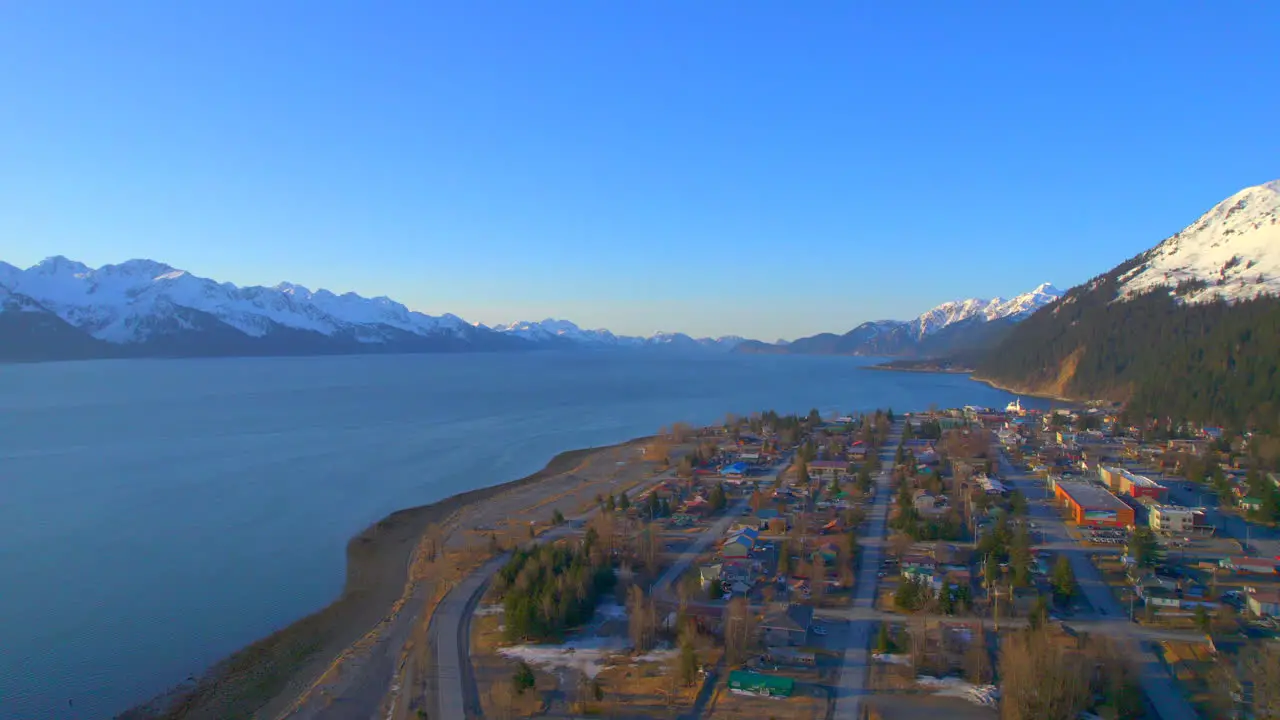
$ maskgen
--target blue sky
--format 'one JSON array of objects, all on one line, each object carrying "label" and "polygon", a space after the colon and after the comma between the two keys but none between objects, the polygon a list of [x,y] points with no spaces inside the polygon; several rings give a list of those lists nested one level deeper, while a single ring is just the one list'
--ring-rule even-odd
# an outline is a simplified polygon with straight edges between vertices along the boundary
[{"label": "blue sky", "polygon": [[911,316],[945,299],[1018,293],[1046,280],[1069,287],[1154,244],[1233,191],[1280,177],[1275,3],[593,2],[50,2],[0,5],[0,242],[0,259],[24,266],[58,253],[95,265],[143,256],[237,284],[295,283],[395,297],[414,308],[489,323],[556,316],[631,334],[667,330],[773,338],[846,330],[866,319]]}]

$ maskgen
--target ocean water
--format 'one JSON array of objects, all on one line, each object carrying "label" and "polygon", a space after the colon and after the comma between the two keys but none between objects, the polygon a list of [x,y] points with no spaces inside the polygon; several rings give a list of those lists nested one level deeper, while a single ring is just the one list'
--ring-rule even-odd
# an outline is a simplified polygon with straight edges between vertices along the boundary
[{"label": "ocean water", "polygon": [[621,441],[678,421],[705,423],[758,410],[844,412],[890,407],[898,411],[975,404],[1003,407],[1013,396],[959,376],[865,371],[868,359],[642,353],[532,353],[243,359],[103,361],[0,366],[0,719],[105,718],[199,673],[218,659],[328,603],[340,590],[348,537],[394,510],[527,475],[560,451]]}]

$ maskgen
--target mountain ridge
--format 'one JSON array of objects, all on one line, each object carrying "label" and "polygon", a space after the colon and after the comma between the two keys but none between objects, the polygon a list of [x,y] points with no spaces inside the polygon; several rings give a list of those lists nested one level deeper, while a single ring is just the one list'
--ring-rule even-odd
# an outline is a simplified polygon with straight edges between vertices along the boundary
[{"label": "mountain ridge", "polygon": [[978,363],[974,377],[1014,391],[1080,399],[1096,399],[1125,402],[1132,415],[1280,429],[1280,381],[1275,360],[1280,350],[1280,180],[1244,189],[1221,201],[1182,230],[1106,272],[1068,290],[1060,301],[1020,323]]},{"label": "mountain ridge", "polygon": [[910,357],[946,355],[961,350],[968,351],[990,344],[1015,323],[1057,300],[1062,293],[1049,283],[1043,283],[1032,290],[1007,300],[999,297],[988,299],[974,298],[945,302],[908,321],[886,320],[866,322],[841,335],[825,333],[797,339],[785,345],[770,345],[756,341],[744,341],[735,348],[735,352],[762,354],[811,354]]},{"label": "mountain ridge", "polygon": [[675,350],[730,350],[742,337],[694,338],[683,333],[658,333],[649,337],[618,336],[607,330],[583,331],[571,322],[551,320],[489,328],[448,313],[437,316],[417,312],[386,296],[366,297],[350,292],[340,294],[285,281],[274,286],[241,286],[201,277],[159,261],[138,258],[96,268],[56,254],[24,270],[0,260],[0,358],[28,361],[109,357],[275,355],[387,352],[512,351],[575,347],[657,348]]}]

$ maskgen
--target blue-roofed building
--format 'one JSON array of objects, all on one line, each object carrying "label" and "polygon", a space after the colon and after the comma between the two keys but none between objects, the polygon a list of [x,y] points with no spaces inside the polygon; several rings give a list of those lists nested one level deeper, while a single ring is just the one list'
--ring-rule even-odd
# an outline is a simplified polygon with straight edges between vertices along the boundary
[{"label": "blue-roofed building", "polygon": [[721,468],[721,475],[725,477],[742,477],[748,472],[748,465],[744,462],[736,462]]}]

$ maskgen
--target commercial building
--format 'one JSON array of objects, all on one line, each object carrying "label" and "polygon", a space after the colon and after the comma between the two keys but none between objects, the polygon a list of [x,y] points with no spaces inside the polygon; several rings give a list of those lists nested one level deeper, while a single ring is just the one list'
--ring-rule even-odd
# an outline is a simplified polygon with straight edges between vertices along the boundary
[{"label": "commercial building", "polygon": [[1188,533],[1193,531],[1195,527],[1195,512],[1192,508],[1163,505],[1153,505],[1150,509],[1149,519],[1151,528],[1158,531],[1170,533]]},{"label": "commercial building", "polygon": [[1100,476],[1113,492],[1130,496],[1136,498],[1150,498],[1158,502],[1163,500],[1168,492],[1166,487],[1149,478],[1131,472],[1123,468],[1111,466],[1102,466],[1099,471]]},{"label": "commercial building", "polygon": [[1058,481],[1054,487],[1055,497],[1068,507],[1076,524],[1083,526],[1108,527],[1129,527],[1134,525],[1134,514],[1133,509],[1102,487],[1089,483],[1073,481]]}]

